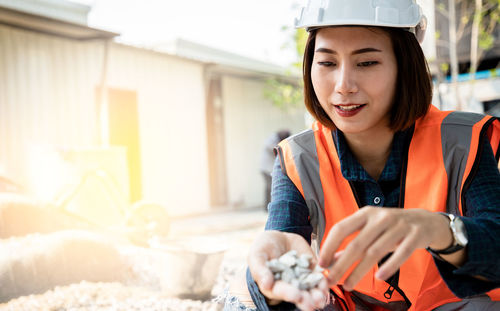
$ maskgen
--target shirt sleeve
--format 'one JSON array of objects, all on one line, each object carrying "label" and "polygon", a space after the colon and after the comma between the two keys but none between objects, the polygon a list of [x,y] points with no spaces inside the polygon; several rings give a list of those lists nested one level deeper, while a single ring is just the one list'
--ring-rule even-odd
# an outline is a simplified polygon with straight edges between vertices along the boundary
[{"label": "shirt sleeve", "polygon": [[[467,261],[462,267],[458,268],[444,261],[434,260],[443,279],[452,292],[460,298],[481,294],[500,286],[500,245],[499,241],[500,233],[500,175],[494,155],[489,141],[484,137],[483,146],[476,174],[465,194],[465,217],[461,217],[465,225],[468,236]],[[490,281],[482,281],[472,276],[481,275]]]},{"label": "shirt sleeve", "polygon": [[309,221],[309,212],[305,201],[302,195],[290,178],[282,172],[279,159],[276,157],[272,175],[272,182],[271,201],[268,207],[268,217],[265,230],[276,230],[295,233],[300,235],[310,243],[312,230],[312,227]]},{"label": "shirt sleeve", "polygon": [[[308,220],[309,214],[306,203],[300,192],[289,178],[282,172],[279,160],[279,158],[276,158],[272,175],[272,182],[271,201],[268,207],[268,218],[266,223],[265,230],[275,230],[299,234],[303,237],[310,243],[311,238],[312,228]],[[277,310],[281,311],[296,310],[295,304],[284,302],[272,307],[267,305],[264,296],[260,291],[249,270],[247,268],[247,283],[248,289],[253,301],[259,311]]]}]

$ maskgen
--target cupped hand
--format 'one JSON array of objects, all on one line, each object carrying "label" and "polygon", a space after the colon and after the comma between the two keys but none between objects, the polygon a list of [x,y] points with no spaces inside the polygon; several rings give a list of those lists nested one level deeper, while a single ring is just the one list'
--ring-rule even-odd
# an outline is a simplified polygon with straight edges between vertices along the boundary
[{"label": "cupped hand", "polygon": [[277,231],[264,231],[255,240],[250,250],[248,257],[248,263],[250,271],[262,294],[266,297],[269,304],[277,304],[283,301],[294,303],[296,307],[302,310],[310,311],[323,308],[327,301],[329,291],[326,279],[323,279],[317,287],[308,291],[301,290],[281,280],[275,281],[273,274],[266,264],[270,259],[277,258],[291,250],[295,250],[300,254],[309,254],[313,256],[313,265],[316,264],[315,256],[310,246],[304,238],[297,234]]},{"label": "cupped hand", "polygon": [[[346,278],[343,286],[345,290],[351,291],[371,268],[389,253],[394,252],[380,267],[375,276],[380,279],[385,280],[394,274],[416,249],[430,246],[437,249],[448,247],[452,242],[452,237],[445,216],[422,209],[412,209],[406,210],[402,209],[373,207],[367,206],[357,212],[334,225],[329,232],[323,244],[320,252],[319,263],[321,267],[328,268],[328,284],[336,285],[354,264],[359,261]],[[347,237],[356,232],[360,232],[341,252],[337,249]]]}]

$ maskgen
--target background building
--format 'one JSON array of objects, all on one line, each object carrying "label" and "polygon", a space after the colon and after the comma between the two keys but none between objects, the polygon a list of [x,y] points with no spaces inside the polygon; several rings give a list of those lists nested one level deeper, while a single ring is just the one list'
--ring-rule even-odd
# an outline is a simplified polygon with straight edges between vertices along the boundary
[{"label": "background building", "polygon": [[285,127],[296,133],[305,127],[303,109],[285,112],[273,107],[263,94],[267,78],[275,77],[296,83],[299,77],[290,75],[281,67],[181,40],[153,51],[112,42],[116,34],[86,26],[87,6],[61,1],[50,0],[0,1],[0,149],[1,174],[21,185],[41,200],[64,203],[66,208],[89,217],[97,217],[104,223],[110,222],[133,202],[145,200],[161,204],[172,215],[189,215],[220,209],[258,207],[263,201],[263,182],[259,173],[259,152],[266,137],[275,130]]}]

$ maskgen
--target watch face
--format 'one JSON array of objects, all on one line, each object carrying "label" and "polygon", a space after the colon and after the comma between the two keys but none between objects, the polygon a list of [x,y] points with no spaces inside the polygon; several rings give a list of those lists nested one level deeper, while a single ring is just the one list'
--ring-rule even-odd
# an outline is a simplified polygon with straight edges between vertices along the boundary
[{"label": "watch face", "polygon": [[455,237],[457,243],[462,246],[466,246],[468,242],[468,238],[466,232],[465,226],[461,220],[460,218],[456,217],[451,225],[455,227],[453,231],[454,231]]}]

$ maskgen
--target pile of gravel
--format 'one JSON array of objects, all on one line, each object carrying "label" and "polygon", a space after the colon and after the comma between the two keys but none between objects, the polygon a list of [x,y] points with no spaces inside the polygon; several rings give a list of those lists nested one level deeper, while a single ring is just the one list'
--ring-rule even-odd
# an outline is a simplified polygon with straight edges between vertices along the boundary
[{"label": "pile of gravel", "polygon": [[321,272],[322,271],[317,265],[314,270],[310,269],[312,256],[307,254],[298,255],[297,251],[292,250],[277,258],[272,259],[266,262],[267,265],[273,273],[275,280],[281,280],[294,286],[302,290],[309,290],[316,287],[324,277]]},{"label": "pile of gravel", "polygon": [[162,295],[160,293],[139,287],[126,286],[120,283],[94,283],[83,281],[80,283],[62,287],[57,287],[43,294],[36,295],[24,296],[14,299],[4,304],[0,304],[0,311],[112,311],[135,311],[139,310],[178,311],[221,311],[223,306],[212,301],[200,301],[185,299],[170,298]]},{"label": "pile of gravel", "polygon": [[[102,311],[133,311],[137,310],[160,311],[219,311],[223,310],[223,304],[215,302],[211,298],[205,301],[174,298],[162,294],[156,280],[145,279],[138,283],[142,286],[135,286],[131,283],[124,284],[117,282],[90,282],[84,281],[66,286],[59,286],[42,294],[23,296],[9,301],[0,305],[0,311]],[[241,267],[240,262],[236,263],[229,260],[224,260],[221,266],[220,271],[212,291],[212,298],[222,294],[229,281]],[[144,273],[144,277],[148,275],[151,276],[151,272],[139,271]]]}]

